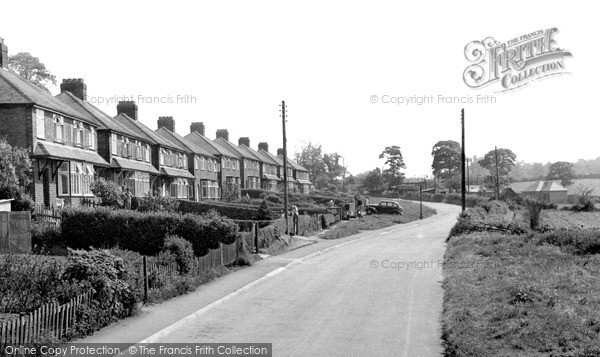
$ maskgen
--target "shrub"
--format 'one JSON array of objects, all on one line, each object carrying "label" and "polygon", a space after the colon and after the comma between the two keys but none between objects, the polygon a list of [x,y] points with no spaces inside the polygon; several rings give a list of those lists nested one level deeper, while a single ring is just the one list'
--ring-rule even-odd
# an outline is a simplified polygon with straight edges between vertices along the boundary
[{"label": "shrub", "polygon": [[140,197],[136,198],[136,204],[135,206],[132,201],[132,208],[136,206],[135,209],[141,212],[158,211],[169,212],[173,212],[177,211],[179,204],[179,200],[169,197],[152,196],[146,195],[148,196]]},{"label": "shrub", "polygon": [[62,237],[60,232],[60,228],[55,226],[53,223],[47,223],[36,221],[32,221],[31,228],[32,238],[32,248],[33,252],[37,254],[50,252],[52,248],[53,248],[62,244]]},{"label": "shrub", "polygon": [[256,218],[258,220],[271,220],[272,218],[272,213],[269,209],[267,200],[263,199],[258,210]]},{"label": "shrub", "polygon": [[185,274],[189,273],[192,268],[193,264],[194,256],[194,251],[191,242],[180,237],[176,236],[170,236],[166,238],[165,243],[162,250],[162,253],[168,253],[173,255],[174,259],[177,263],[179,272]]},{"label": "shrub", "polygon": [[266,200],[273,203],[279,204],[283,203],[281,198],[278,196],[274,194],[271,194],[267,196]]},{"label": "shrub", "polygon": [[90,189],[93,194],[101,199],[101,205],[109,207],[119,207],[123,205],[123,201],[121,195],[121,189],[116,183],[112,181],[108,181],[102,178],[98,178],[90,184]]},{"label": "shrub", "polygon": [[538,241],[541,243],[546,243],[561,247],[568,251],[568,252],[580,255],[593,254],[600,254],[600,229],[558,229],[560,230],[551,231],[538,236]]},{"label": "shrub", "polygon": [[525,199],[523,202],[528,211],[529,215],[530,227],[533,230],[537,230],[539,226],[539,220],[541,212],[545,204],[536,200]]},{"label": "shrub", "polygon": [[177,210],[177,211],[183,213],[205,214],[212,210],[217,212],[222,215],[232,219],[243,220],[255,220],[259,214],[259,210],[256,206],[240,204],[232,204],[213,202],[203,202],[181,201]]}]

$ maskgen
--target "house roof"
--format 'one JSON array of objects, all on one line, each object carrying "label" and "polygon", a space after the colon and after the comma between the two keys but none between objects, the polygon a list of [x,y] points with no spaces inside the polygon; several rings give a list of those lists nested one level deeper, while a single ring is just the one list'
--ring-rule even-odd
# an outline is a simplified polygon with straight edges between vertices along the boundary
[{"label": "house roof", "polygon": [[[300,171],[309,171],[296,162],[288,158],[287,160],[289,165],[295,170]],[[278,156],[283,162],[283,156]]]},{"label": "house roof", "polygon": [[84,121],[95,126],[101,125],[94,118],[83,117],[80,113],[53,96],[50,93],[46,92],[21,76],[12,73],[5,69],[0,68],[0,103],[5,104],[30,104],[59,113],[66,116]]},{"label": "house roof", "polygon": [[153,174],[159,174],[159,172],[152,164],[145,162],[118,157],[112,157],[111,167],[121,168],[122,169],[139,171],[146,172]]},{"label": "house roof", "polygon": [[134,138],[144,141],[148,139],[141,135],[139,130],[134,130],[122,124],[120,120],[117,120],[96,107],[90,103],[82,100],[69,92],[62,92],[55,97],[78,112],[83,116],[92,120],[99,122],[99,129],[106,129]]},{"label": "house roof", "polygon": [[175,168],[162,166],[160,172],[161,174],[167,176],[179,177],[186,178],[194,178],[194,177],[191,173],[186,170]]},{"label": "house roof", "polygon": [[132,131],[136,131],[141,135],[148,141],[154,144],[157,144],[164,147],[181,151],[181,150],[178,146],[173,144],[168,140],[162,136],[157,134],[152,130],[143,124],[138,121],[131,118],[125,114],[122,113],[113,118],[123,126]]},{"label": "house roof", "polygon": [[169,130],[169,129],[162,127],[155,131],[157,133],[161,135],[170,141],[186,149],[190,153],[194,153],[200,155],[206,156],[212,158],[216,158],[214,156],[204,149],[191,141],[186,139],[178,134]]},{"label": "house roof", "polygon": [[283,166],[283,160],[277,156],[274,155],[262,149],[261,149],[258,151],[270,158],[273,163],[274,161],[274,164],[279,166]]},{"label": "house roof", "polygon": [[260,159],[253,153],[249,149],[249,148],[243,145],[237,145],[237,146],[229,141],[222,138],[218,138],[214,141],[221,145],[225,147],[238,154],[238,157],[243,158],[260,161]]},{"label": "house roof", "polygon": [[203,135],[195,131],[183,137],[190,141],[203,149],[209,153],[216,156],[225,156],[233,158],[238,158],[239,156],[235,153],[233,153],[229,150],[216,142],[209,139]]},{"label": "house roof", "polygon": [[567,189],[565,188],[559,183],[551,181],[539,181],[535,183],[534,183],[522,191],[525,192],[540,192],[563,191],[567,191]]},{"label": "house roof", "polygon": [[[594,190],[589,195],[596,196],[600,196],[600,179],[574,179],[572,184],[566,187],[568,195],[581,195],[581,190],[585,188]],[[511,183],[510,187],[516,192],[519,193],[532,186],[535,182],[531,181],[526,181],[524,182],[517,182]]]}]

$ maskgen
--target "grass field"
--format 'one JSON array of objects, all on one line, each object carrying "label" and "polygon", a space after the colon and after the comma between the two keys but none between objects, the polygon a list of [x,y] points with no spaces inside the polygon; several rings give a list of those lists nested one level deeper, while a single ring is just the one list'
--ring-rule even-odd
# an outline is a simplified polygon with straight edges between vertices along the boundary
[{"label": "grass field", "polygon": [[542,212],[540,221],[542,224],[546,224],[555,229],[564,228],[600,228],[600,211],[594,212],[578,212],[558,210],[544,210]]},{"label": "grass field", "polygon": [[[391,226],[395,224],[401,224],[420,219],[420,207],[418,203],[407,201],[399,201],[404,210],[405,215],[389,215],[385,214],[377,215],[370,215],[348,221],[342,221],[337,223],[322,235],[318,237],[328,239],[336,239],[359,233],[364,230],[373,230]],[[423,205],[423,217],[426,218],[435,214],[435,210]]]}]

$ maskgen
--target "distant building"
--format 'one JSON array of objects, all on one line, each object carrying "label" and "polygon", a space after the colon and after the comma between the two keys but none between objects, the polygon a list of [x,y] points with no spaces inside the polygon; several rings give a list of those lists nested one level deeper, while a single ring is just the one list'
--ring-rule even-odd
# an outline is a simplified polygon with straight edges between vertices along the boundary
[{"label": "distant building", "polygon": [[568,202],[568,190],[559,183],[550,181],[538,181],[522,191],[523,198],[528,198],[535,199],[540,201],[559,204]]},{"label": "distant building", "polygon": [[514,190],[509,187],[504,189],[500,192],[500,200],[507,202],[510,201],[516,201],[520,199],[521,198],[519,194],[517,194]]}]

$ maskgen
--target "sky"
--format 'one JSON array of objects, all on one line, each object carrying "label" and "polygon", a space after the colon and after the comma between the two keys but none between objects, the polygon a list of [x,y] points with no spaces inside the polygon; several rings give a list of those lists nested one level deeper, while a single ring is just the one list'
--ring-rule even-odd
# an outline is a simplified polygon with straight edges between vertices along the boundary
[{"label": "sky", "polygon": [[[237,143],[239,136],[249,136],[253,147],[266,140],[272,153],[282,146],[280,103],[286,100],[289,157],[309,142],[320,145],[325,153],[341,153],[350,173],[356,174],[384,165],[378,155],[389,145],[401,146],[408,177],[431,175],[431,147],[439,140],[461,140],[460,111],[465,108],[466,156],[482,156],[496,146],[513,150],[519,161],[536,162],[573,161],[600,157],[600,126],[597,113],[600,49],[594,8],[581,2],[535,1],[476,2],[322,1],[88,1],[8,1],[0,7],[0,33],[10,53],[29,52],[40,59],[61,83],[63,78],[84,78],[89,101],[114,116],[118,100],[136,100],[139,120],[155,130],[158,116],[174,116],[177,134],[187,135],[191,122],[204,122],[207,136],[214,138],[217,129],[229,129],[230,141]],[[547,77],[515,90],[500,93],[498,85],[475,89],[464,84],[463,73],[471,63],[465,58],[465,45],[491,36],[501,42],[547,28],[557,28],[556,45],[573,53],[564,59],[566,74]],[[432,103],[390,103],[397,98],[434,96]],[[493,99],[491,103],[477,103],[477,96]],[[53,94],[60,92],[57,86],[50,88]]]}]

